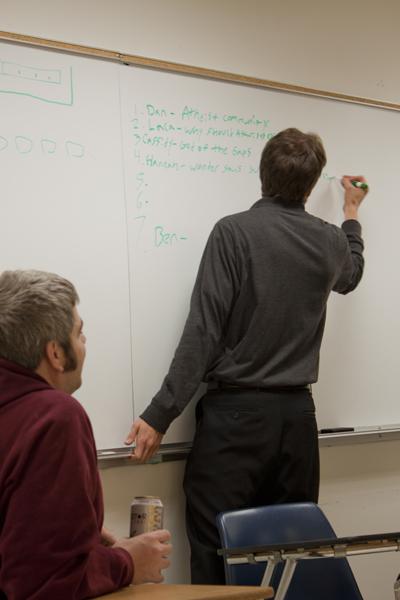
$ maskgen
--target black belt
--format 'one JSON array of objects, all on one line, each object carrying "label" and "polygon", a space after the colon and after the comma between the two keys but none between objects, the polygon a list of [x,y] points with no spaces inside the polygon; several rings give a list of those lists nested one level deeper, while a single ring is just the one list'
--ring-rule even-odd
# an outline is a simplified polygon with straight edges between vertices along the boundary
[{"label": "black belt", "polygon": [[287,386],[255,386],[239,385],[218,381],[209,381],[207,387],[208,391],[214,391],[218,390],[223,391],[235,390],[240,391],[251,391],[270,392],[274,393],[310,390],[311,386],[310,384]]}]

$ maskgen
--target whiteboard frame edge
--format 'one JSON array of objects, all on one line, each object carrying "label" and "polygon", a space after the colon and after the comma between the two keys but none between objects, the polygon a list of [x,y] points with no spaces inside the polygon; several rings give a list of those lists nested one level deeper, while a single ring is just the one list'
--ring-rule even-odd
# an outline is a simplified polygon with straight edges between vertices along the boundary
[{"label": "whiteboard frame edge", "polygon": [[123,64],[155,69],[227,82],[309,96],[317,97],[394,111],[400,111],[400,104],[376,99],[350,95],[332,91],[321,90],[303,86],[217,70],[194,66],[157,59],[72,43],[5,31],[0,31],[0,41],[10,42],[49,49],[86,56],[119,62]]},{"label": "whiteboard frame edge", "polygon": [[[355,429],[355,431],[342,433],[322,434],[318,435],[319,443],[319,447],[328,447],[370,443],[400,440],[400,424],[392,426],[388,425],[384,427],[379,426],[373,427]],[[97,455],[99,463],[102,468],[127,465],[134,466],[142,464],[130,459],[132,448],[114,448],[112,449],[98,450]],[[154,455],[153,459],[145,464],[156,464],[178,460],[183,460],[187,458],[192,446],[191,442],[181,443],[168,444],[161,446],[159,451]]]}]

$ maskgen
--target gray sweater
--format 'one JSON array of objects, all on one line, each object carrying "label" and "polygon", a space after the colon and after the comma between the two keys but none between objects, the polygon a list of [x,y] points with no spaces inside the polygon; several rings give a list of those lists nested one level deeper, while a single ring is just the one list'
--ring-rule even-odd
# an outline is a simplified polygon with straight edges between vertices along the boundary
[{"label": "gray sweater", "polygon": [[247,211],[225,217],[218,222],[211,233],[204,251],[191,299],[190,311],[175,355],[161,388],[140,417],[162,434],[190,401],[202,381],[212,380],[250,387],[297,386],[316,382],[318,377],[319,356],[326,315],[326,304],[331,290],[344,294],[353,290],[361,279],[364,265],[361,227],[358,221],[348,220],[339,228],[309,214],[302,205],[287,205],[270,198],[262,198]]}]

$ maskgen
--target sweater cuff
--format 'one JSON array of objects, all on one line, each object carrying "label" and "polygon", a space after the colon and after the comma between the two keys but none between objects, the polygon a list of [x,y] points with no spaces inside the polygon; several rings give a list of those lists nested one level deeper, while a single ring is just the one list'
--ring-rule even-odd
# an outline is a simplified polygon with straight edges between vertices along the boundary
[{"label": "sweater cuff", "polygon": [[359,221],[354,219],[350,219],[345,221],[342,223],[342,228],[345,233],[353,233],[361,236],[362,229]]},{"label": "sweater cuff", "polygon": [[123,548],[113,547],[109,549],[112,550],[114,555],[118,557],[117,563],[121,568],[121,561],[124,565],[124,568],[121,574],[121,585],[126,586],[130,585],[133,581],[134,573],[134,566],[132,558],[128,551]]},{"label": "sweater cuff", "polygon": [[165,434],[170,424],[176,415],[169,419],[167,415],[166,417],[165,411],[160,410],[154,403],[151,403],[140,416],[146,423],[152,427],[161,434]]}]

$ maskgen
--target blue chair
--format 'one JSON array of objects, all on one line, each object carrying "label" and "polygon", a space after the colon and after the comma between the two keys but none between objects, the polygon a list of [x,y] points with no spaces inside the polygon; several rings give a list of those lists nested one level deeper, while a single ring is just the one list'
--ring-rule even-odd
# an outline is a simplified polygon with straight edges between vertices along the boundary
[{"label": "blue chair", "polygon": [[[217,516],[217,524],[221,541],[221,547],[225,549],[249,546],[260,546],[326,539],[336,539],[336,535],[321,509],[313,502],[287,504],[264,506],[221,513]],[[363,600],[347,559],[343,558],[323,558],[299,561],[284,600]],[[225,567],[226,583],[230,585],[260,585],[266,568],[266,564],[244,564],[230,565],[224,559]],[[275,569],[271,585],[277,590],[282,570],[281,565]]]}]

